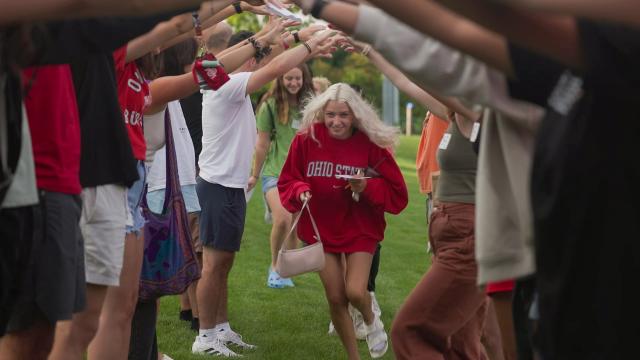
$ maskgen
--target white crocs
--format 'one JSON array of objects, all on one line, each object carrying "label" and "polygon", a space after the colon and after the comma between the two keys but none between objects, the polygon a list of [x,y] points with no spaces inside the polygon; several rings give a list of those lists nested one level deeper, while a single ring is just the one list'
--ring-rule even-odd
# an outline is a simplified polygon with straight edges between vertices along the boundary
[{"label": "white crocs", "polygon": [[380,317],[376,315],[372,324],[367,326],[365,323],[366,333],[366,339],[369,351],[372,358],[380,358],[387,352],[388,348],[388,337],[384,329],[384,325],[380,319]]}]

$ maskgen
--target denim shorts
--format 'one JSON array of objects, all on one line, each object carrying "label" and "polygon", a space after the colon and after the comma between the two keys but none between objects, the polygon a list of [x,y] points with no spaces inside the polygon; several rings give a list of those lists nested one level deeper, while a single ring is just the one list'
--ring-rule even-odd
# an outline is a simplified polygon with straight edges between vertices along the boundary
[{"label": "denim shorts", "polygon": [[141,205],[142,198],[144,191],[146,179],[146,169],[143,161],[137,160],[137,170],[140,178],[130,187],[128,189],[127,195],[129,214],[133,224],[128,224],[126,227],[126,234],[133,233],[139,233],[145,224],[145,220],[142,214]]},{"label": "denim shorts", "polygon": [[275,188],[277,187],[278,177],[268,176],[263,176],[261,177],[262,183],[262,188],[263,194],[266,194],[270,189]]}]

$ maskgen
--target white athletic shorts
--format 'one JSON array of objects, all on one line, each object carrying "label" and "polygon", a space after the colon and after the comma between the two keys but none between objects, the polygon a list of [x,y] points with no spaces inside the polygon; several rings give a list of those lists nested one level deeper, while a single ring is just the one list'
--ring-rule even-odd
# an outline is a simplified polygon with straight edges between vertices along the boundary
[{"label": "white athletic shorts", "polygon": [[130,223],[127,199],[127,188],[120,185],[109,184],[83,189],[81,196],[82,200],[82,212],[80,222],[80,226],[85,246],[85,263],[86,283],[109,286],[118,286],[124,255],[125,228],[128,222]]}]

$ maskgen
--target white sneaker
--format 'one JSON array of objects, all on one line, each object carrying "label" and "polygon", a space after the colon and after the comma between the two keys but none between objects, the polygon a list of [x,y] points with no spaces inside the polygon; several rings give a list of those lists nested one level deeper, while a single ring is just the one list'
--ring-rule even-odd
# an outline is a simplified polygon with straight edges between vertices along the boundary
[{"label": "white sneaker", "polygon": [[378,302],[375,296],[375,294],[374,292],[370,292],[371,299],[372,303],[372,309],[373,313],[379,317],[381,317],[382,312]]},{"label": "white sneaker", "polygon": [[218,332],[218,339],[226,345],[230,345],[228,344],[234,345],[240,347],[244,349],[255,349],[256,347],[255,345],[249,344],[243,341],[241,335],[232,330],[228,330],[226,331]]},{"label": "white sneaker", "polygon": [[353,324],[356,337],[357,340],[366,340],[366,332],[365,323],[362,315],[356,308],[349,304],[349,313],[351,317]]},{"label": "white sneaker", "polygon": [[329,329],[327,333],[328,335],[333,336],[337,335],[334,325],[331,320],[329,324]]},{"label": "white sneaker", "polygon": [[356,310],[354,314],[353,321],[354,329],[357,341],[358,340],[365,340],[366,338],[367,333],[366,331],[366,327],[363,316],[360,312]]},{"label": "white sneaker", "polygon": [[375,316],[372,325],[365,325],[366,331],[366,339],[369,351],[372,358],[380,358],[387,352],[388,348],[388,337],[384,329],[384,325],[381,320],[379,316]]},{"label": "white sneaker", "polygon": [[242,355],[236,353],[231,350],[217,337],[209,339],[210,338],[203,338],[197,335],[192,347],[192,354],[209,355],[229,357],[241,357]]}]

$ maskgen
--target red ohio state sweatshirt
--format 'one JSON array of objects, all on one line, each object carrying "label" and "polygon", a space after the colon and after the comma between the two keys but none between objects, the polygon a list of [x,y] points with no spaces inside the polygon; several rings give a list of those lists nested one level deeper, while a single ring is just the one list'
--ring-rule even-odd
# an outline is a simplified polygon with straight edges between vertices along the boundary
[{"label": "red ohio state sweatshirt", "polygon": [[[349,139],[343,140],[332,138],[323,123],[314,124],[316,141],[308,134],[298,134],[293,141],[278,181],[278,188],[283,206],[290,212],[294,213],[301,210],[300,194],[308,190],[313,195],[308,205],[318,226],[325,252],[338,253],[369,252],[374,253],[378,242],[383,240],[386,225],[384,213],[398,214],[405,208],[408,202],[407,188],[399,168],[390,152],[374,144],[363,132],[357,131]],[[339,175],[355,175],[358,170],[364,170],[372,167],[377,176],[367,180],[367,186],[361,194],[359,203],[353,200],[351,190],[345,188],[348,181],[335,177]],[[313,228],[308,215],[305,211],[300,220],[297,231],[300,238],[310,244],[315,243]]]}]

